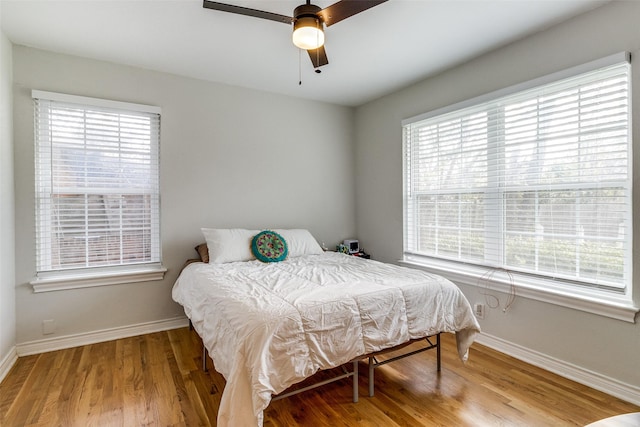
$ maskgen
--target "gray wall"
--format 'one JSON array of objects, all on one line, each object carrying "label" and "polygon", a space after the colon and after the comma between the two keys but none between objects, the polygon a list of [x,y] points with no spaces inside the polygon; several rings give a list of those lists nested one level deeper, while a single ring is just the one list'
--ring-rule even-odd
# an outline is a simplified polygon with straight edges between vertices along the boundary
[{"label": "gray wall", "polygon": [[[194,245],[204,241],[200,227],[308,228],[319,241],[332,245],[355,233],[354,185],[348,174],[354,168],[353,135],[354,109],[223,85],[18,46],[13,47],[16,210],[16,283],[17,342],[21,343],[174,318],[183,315],[182,308],[171,301],[171,288],[184,261],[195,256]],[[34,190],[32,89],[36,89],[160,106],[162,110],[161,137],[161,221],[163,263],[169,270],[163,281],[108,286],[34,294],[28,283],[35,275],[34,244]],[[46,319],[54,319],[58,328],[54,335],[42,336],[42,321]]]},{"label": "gray wall", "polygon": [[1,30],[0,32],[0,367],[4,359],[10,356],[16,343],[15,289],[14,206],[13,146],[12,123],[12,45]]},{"label": "gray wall", "polygon": [[[363,246],[377,259],[394,262],[402,258],[402,145],[401,120],[413,116],[622,51],[631,51],[636,59],[633,72],[634,140],[640,141],[640,47],[640,2],[615,2],[483,56],[449,71],[357,108],[356,113],[356,192],[357,232]],[[506,315],[497,310],[489,310],[481,324],[484,332],[514,345],[523,347],[568,365],[575,365],[584,370],[640,388],[640,326],[546,303],[520,298]],[[635,224],[634,264],[635,268],[634,293],[636,306],[640,303],[640,281],[638,247],[640,240],[640,223],[636,217]],[[636,212],[640,198],[640,163],[637,148],[634,157],[634,196]],[[460,286],[471,302],[483,301],[478,288],[471,286]]]}]

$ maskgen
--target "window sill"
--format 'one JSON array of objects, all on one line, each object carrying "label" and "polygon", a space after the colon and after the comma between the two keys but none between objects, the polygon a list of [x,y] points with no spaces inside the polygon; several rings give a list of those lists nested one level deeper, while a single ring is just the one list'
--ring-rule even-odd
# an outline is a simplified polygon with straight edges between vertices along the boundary
[{"label": "window sill", "polygon": [[[622,294],[618,295],[608,292],[595,289],[584,290],[560,285],[552,287],[541,285],[541,279],[533,280],[513,274],[513,283],[517,291],[517,296],[553,304],[631,323],[635,323],[635,317],[640,310],[633,302],[630,296]],[[490,283],[492,291],[509,294],[512,282],[506,275],[495,275],[488,283],[486,273],[488,269],[479,267],[443,261],[434,261],[430,262],[414,257],[408,256],[398,262],[408,267],[417,268],[445,277],[453,282],[476,287],[484,287]]]},{"label": "window sill", "polygon": [[136,266],[114,269],[96,271],[94,270],[78,272],[55,272],[36,278],[30,282],[35,293],[74,289],[130,283],[139,282],[162,280],[167,269],[160,264],[155,265]]}]

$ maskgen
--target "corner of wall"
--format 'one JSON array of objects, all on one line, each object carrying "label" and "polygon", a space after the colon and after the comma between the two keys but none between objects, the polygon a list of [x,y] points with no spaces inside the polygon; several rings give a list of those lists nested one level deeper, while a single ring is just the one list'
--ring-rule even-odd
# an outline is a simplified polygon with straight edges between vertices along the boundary
[{"label": "corner of wall", "polygon": [[0,381],[4,378],[17,359],[16,346],[16,328],[15,267],[15,207],[14,172],[13,113],[13,69],[12,44],[0,26],[0,368]]}]

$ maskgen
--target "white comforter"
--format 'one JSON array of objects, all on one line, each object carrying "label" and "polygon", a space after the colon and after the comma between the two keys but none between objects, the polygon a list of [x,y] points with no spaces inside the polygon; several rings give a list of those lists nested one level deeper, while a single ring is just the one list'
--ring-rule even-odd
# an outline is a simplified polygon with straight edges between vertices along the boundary
[{"label": "white comforter", "polygon": [[440,332],[456,332],[459,356],[464,361],[479,327],[467,300],[455,285],[442,277],[421,271],[329,252],[322,255],[308,255],[268,264],[255,261],[220,264],[193,263],[184,269],[173,288],[173,299],[182,305],[213,359],[215,367],[226,379],[218,415],[218,426],[262,426],[263,411],[268,405],[272,396],[320,370],[339,366],[360,356]]}]

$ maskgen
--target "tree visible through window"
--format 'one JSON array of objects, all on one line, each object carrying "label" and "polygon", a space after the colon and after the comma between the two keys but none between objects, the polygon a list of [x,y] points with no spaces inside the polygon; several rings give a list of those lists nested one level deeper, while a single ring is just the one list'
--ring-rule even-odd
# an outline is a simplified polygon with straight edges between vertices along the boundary
[{"label": "tree visible through window", "polygon": [[631,225],[631,186],[629,64],[624,62],[464,109],[404,123],[405,163],[405,253],[505,269],[576,283],[622,289],[630,283]]}]

